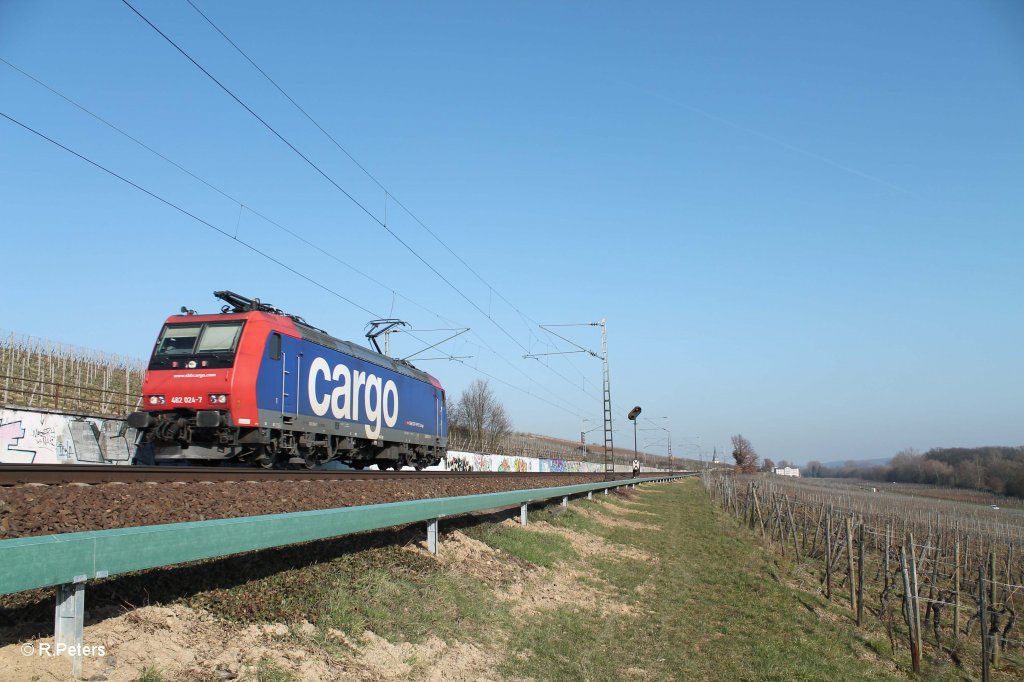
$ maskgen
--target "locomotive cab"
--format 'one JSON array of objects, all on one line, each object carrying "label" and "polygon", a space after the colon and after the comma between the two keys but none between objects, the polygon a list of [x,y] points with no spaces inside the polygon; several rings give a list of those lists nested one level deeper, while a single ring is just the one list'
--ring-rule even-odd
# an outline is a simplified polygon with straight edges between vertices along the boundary
[{"label": "locomotive cab", "polygon": [[129,414],[128,423],[146,434],[149,439],[142,445],[160,443],[159,452],[153,454],[161,459],[172,457],[183,459],[218,459],[231,456],[231,446],[238,436],[231,412],[232,372],[246,325],[245,319],[186,315],[169,318],[158,337],[147,370],[142,401],[144,410]]}]

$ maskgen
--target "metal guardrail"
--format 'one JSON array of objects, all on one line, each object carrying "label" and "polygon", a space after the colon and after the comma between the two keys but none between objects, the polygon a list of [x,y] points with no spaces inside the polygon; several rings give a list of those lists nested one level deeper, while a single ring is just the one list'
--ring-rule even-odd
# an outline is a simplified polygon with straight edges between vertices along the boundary
[{"label": "metal guardrail", "polygon": [[668,480],[660,477],[632,479],[464,496],[428,499],[310,511],[27,537],[0,541],[0,595],[49,586],[72,583],[124,573],[339,536],[483,510],[535,502],[639,483]]},{"label": "metal guardrail", "polygon": [[427,539],[430,552],[437,553],[438,519],[484,510],[520,505],[520,522],[527,524],[527,505],[561,497],[562,506],[567,505],[569,497],[643,483],[662,482],[684,477],[680,475],[664,475],[593,483],[330,509],[28,537],[0,541],[0,595],[58,585],[55,619],[56,653],[69,653],[75,678],[81,673],[84,620],[84,587],[86,580],[322,539],[428,520]]}]

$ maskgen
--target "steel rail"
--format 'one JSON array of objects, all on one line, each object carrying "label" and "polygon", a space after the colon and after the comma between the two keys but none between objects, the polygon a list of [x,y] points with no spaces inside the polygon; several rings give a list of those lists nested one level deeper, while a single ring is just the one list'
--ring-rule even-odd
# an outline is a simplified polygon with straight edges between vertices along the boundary
[{"label": "steel rail", "polygon": [[[0,487],[33,484],[53,485],[68,484],[136,483],[141,482],[155,483],[233,481],[350,480],[395,479],[426,479],[449,478],[453,479],[506,477],[511,479],[535,476],[557,477],[578,476],[593,477],[594,482],[605,480],[605,472],[506,472],[402,471],[394,472],[359,470],[288,469],[283,470],[237,467],[142,466],[93,465],[77,464],[54,465],[23,464],[0,465]],[[630,472],[621,472],[614,479],[630,478]]]}]

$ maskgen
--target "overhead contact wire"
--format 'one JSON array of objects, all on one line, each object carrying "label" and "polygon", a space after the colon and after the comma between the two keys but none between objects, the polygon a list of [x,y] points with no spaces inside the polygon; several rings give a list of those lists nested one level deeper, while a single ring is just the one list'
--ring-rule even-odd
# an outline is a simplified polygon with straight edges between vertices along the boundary
[{"label": "overhead contact wire", "polygon": [[502,326],[488,316],[485,311],[456,286],[365,206],[339,184],[261,117],[251,108],[193,58],[182,48],[126,0],[121,1],[171,45],[192,63],[257,120],[332,185],[358,207],[374,222],[386,231],[439,278],[468,303],[488,319],[511,340],[526,351],[524,346]]},{"label": "overhead contact wire", "polygon": [[[85,156],[30,126],[0,111],[0,116],[29,132],[132,187],[154,199],[243,246],[315,286],[362,311],[374,317],[380,317],[379,314],[355,302],[336,291],[243,240],[237,239],[228,232],[207,221],[184,208],[153,192],[99,163]],[[492,379],[544,402],[553,407],[574,415],[579,414],[533,393],[465,363],[458,359],[451,358],[455,361],[459,362]]]},{"label": "overhead contact wire", "polygon": [[[402,245],[439,278],[525,352],[529,353],[529,349],[442,274],[372,212],[293,145],[183,49],[126,0],[121,1],[225,92],[293,151]],[[489,284],[410,210],[321,126],[231,39],[191,1],[187,0],[189,4],[201,16],[315,126],[329,139],[379,187],[451,254],[521,316],[530,319]],[[543,361],[541,365],[570,385],[583,391],[586,396],[593,397],[587,391]]]}]

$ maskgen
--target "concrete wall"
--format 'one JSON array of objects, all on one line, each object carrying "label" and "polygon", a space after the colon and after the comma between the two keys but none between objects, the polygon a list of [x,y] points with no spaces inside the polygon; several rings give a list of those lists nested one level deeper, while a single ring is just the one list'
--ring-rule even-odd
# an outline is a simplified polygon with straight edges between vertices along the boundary
[{"label": "concrete wall", "polygon": [[123,420],[80,417],[46,412],[0,408],[0,464],[77,464],[128,464],[134,451],[135,429],[128,428]]}]

